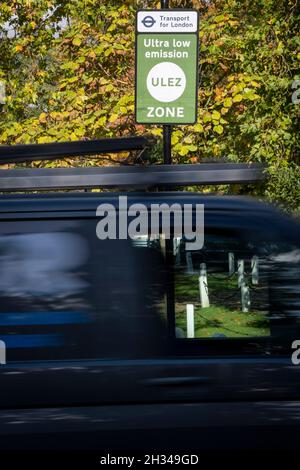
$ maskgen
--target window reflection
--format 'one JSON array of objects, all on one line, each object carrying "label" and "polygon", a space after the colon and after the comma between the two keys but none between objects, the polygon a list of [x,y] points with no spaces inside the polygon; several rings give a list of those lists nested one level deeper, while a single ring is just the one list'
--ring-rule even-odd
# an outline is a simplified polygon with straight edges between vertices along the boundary
[{"label": "window reflection", "polygon": [[202,338],[239,338],[266,337],[270,335],[269,314],[269,289],[267,272],[265,268],[265,262],[255,249],[250,249],[236,237],[225,236],[221,234],[207,232],[205,236],[205,242],[202,250],[196,251],[187,251],[184,238],[174,243],[175,284],[175,297],[176,333],[177,337]]}]

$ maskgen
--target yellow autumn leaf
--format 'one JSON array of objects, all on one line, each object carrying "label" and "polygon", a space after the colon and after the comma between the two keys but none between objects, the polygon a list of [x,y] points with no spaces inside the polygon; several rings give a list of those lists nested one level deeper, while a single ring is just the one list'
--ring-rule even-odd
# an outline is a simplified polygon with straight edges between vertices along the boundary
[{"label": "yellow autumn leaf", "polygon": [[196,124],[194,128],[195,132],[199,132],[200,133],[204,132],[204,129],[202,125],[200,124]]},{"label": "yellow autumn leaf", "polygon": [[221,116],[220,112],[216,111],[213,111],[212,115],[212,119],[217,121],[219,120]]},{"label": "yellow autumn leaf", "polygon": [[41,113],[39,117],[39,121],[42,123],[45,123],[47,119],[47,117],[46,113]]},{"label": "yellow autumn leaf", "polygon": [[74,40],[73,38],[72,44],[76,46],[80,46],[82,41],[80,37],[74,37]]},{"label": "yellow autumn leaf", "polygon": [[204,123],[207,123],[211,121],[211,115],[209,113],[205,113],[207,114],[204,114],[203,119]]},{"label": "yellow autumn leaf", "polygon": [[118,119],[118,115],[116,114],[112,114],[110,118],[110,122],[113,123]]},{"label": "yellow autumn leaf", "polygon": [[232,99],[230,98],[226,98],[224,101],[224,107],[226,108],[230,108],[232,105]]},{"label": "yellow autumn leaf", "polygon": [[185,156],[187,155],[189,151],[188,147],[183,147],[178,151],[180,152],[178,152],[180,156]]},{"label": "yellow autumn leaf", "polygon": [[176,135],[172,135],[171,141],[172,145],[176,145],[178,143],[179,139],[180,138]]},{"label": "yellow autumn leaf", "polygon": [[243,96],[240,94],[238,94],[233,97],[233,102],[241,102],[243,100]]},{"label": "yellow autumn leaf", "polygon": [[50,136],[42,136],[38,138],[38,143],[48,143],[52,141],[54,139]]},{"label": "yellow autumn leaf", "polygon": [[219,125],[215,126],[214,126],[213,130],[220,135],[223,134],[224,130],[223,126]]}]

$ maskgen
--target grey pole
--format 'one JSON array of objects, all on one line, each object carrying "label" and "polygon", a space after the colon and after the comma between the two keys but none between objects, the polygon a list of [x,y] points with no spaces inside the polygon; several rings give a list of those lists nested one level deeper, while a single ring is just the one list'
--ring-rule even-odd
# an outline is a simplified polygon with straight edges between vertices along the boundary
[{"label": "grey pole", "polygon": [[[173,265],[173,238],[169,239],[166,239],[166,254],[167,272],[169,273],[168,278],[167,303],[167,314],[169,331],[172,338],[174,335],[176,330],[175,313],[174,285],[174,275],[172,267]],[[172,164],[171,147],[171,139],[172,127],[169,125],[163,125],[163,154],[164,164]],[[169,9],[169,0],[161,0],[161,9]],[[168,190],[168,187],[165,187],[165,190]]]}]

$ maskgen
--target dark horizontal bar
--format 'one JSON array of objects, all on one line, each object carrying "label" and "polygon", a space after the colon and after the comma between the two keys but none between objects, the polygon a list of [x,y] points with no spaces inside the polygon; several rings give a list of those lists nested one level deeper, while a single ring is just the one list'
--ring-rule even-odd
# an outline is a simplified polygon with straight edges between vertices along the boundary
[{"label": "dark horizontal bar", "polygon": [[140,166],[124,167],[90,167],[86,168],[24,169],[0,170],[0,191],[40,190],[63,189],[106,188],[120,187],[143,188],[165,185],[179,186],[200,185],[246,183],[251,183],[264,180],[266,176],[264,172],[266,166],[259,164],[236,164],[232,163],[224,164],[213,163],[211,164],[161,165],[144,167]]},{"label": "dark horizontal bar", "polygon": [[143,150],[149,145],[149,141],[144,137],[128,137],[124,138],[118,138],[83,141],[66,142],[39,144],[15,145],[7,146],[0,145],[0,164],[4,164],[18,162],[22,162],[38,160],[53,160],[65,157],[92,155],[104,153],[117,153],[125,151],[138,150]]}]

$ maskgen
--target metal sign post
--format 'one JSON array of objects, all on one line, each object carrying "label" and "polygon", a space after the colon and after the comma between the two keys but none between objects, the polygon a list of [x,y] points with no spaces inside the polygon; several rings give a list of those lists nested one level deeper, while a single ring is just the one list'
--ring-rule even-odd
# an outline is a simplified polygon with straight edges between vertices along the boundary
[{"label": "metal sign post", "polygon": [[[163,148],[164,164],[172,164],[171,142],[172,134],[172,127],[169,125],[164,125],[163,128]],[[161,0],[161,9],[169,9],[169,0]]]},{"label": "metal sign post", "polygon": [[[169,0],[161,0],[161,10],[141,10],[137,12],[136,31],[136,65],[135,102],[136,122],[142,124],[163,124],[163,148],[164,164],[172,164],[171,146],[172,124],[194,124],[197,118],[198,72],[198,41],[199,18],[197,10],[169,10]],[[167,281],[166,303],[169,334],[173,338],[175,334],[174,286],[173,257],[173,233],[170,239],[166,239],[165,254]]]}]

